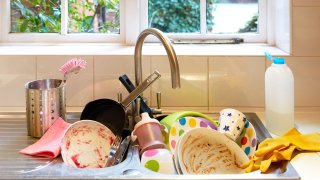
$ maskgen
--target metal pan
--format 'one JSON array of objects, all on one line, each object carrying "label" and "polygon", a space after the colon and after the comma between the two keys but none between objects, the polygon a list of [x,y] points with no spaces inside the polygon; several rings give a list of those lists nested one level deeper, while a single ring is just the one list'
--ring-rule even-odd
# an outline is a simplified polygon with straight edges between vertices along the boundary
[{"label": "metal pan", "polygon": [[91,120],[95,120],[105,125],[116,135],[121,135],[123,129],[125,124],[126,119],[126,115],[125,110],[132,102],[134,100],[149,86],[156,80],[161,77],[160,72],[156,71],[152,74],[135,89],[129,94],[127,98],[120,103],[111,99],[99,99],[89,102],[85,107],[81,114],[80,119],[82,120],[87,119]]},{"label": "metal pan", "polygon": [[[133,91],[135,88],[135,87],[131,81],[126,74],[119,76],[119,79],[121,83],[122,83],[129,93]],[[139,96],[137,97],[141,99],[140,104],[140,111],[141,113],[146,112],[148,113],[151,118],[153,118],[153,115],[151,110],[148,105],[146,105],[141,96]]]}]

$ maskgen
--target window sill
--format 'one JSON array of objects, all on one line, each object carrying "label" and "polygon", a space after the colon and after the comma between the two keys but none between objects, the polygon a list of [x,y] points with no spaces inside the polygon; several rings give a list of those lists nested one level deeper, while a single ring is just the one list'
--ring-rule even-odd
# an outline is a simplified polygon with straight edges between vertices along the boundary
[{"label": "window sill", "polygon": [[[125,45],[119,44],[35,44],[0,44],[0,55],[134,55],[134,46]],[[219,44],[220,45],[212,44],[213,45],[203,44],[204,45],[195,44],[173,45],[178,56],[264,56],[264,52],[268,52],[273,55],[278,56],[285,56],[289,55],[289,54],[274,46],[270,46],[265,44],[236,44],[232,45],[228,44],[223,45]],[[159,44],[157,43],[146,43],[143,47],[143,55],[166,55],[165,49]]]}]

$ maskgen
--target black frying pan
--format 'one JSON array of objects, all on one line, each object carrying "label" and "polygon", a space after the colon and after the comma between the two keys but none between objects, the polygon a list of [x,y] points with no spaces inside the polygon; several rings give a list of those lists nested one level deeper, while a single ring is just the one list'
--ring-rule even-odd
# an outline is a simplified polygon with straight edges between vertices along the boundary
[{"label": "black frying pan", "polygon": [[127,98],[120,103],[111,99],[99,99],[89,102],[84,108],[81,114],[80,119],[82,120],[87,119],[91,120],[95,120],[105,125],[116,135],[121,135],[123,129],[125,124],[126,119],[126,115],[125,110],[131,103],[134,100],[150,85],[156,80],[160,77],[160,72],[156,71],[152,74],[145,80],[135,89],[131,92]]},{"label": "black frying pan", "polygon": [[[128,77],[128,76],[124,74],[119,77],[120,82],[122,83],[129,93],[133,91],[135,88],[135,87],[131,81]],[[140,95],[137,97],[141,99],[140,106],[140,111],[141,113],[146,112],[148,113],[151,118],[153,118],[153,115],[151,110],[145,103],[143,100],[143,99]]]}]

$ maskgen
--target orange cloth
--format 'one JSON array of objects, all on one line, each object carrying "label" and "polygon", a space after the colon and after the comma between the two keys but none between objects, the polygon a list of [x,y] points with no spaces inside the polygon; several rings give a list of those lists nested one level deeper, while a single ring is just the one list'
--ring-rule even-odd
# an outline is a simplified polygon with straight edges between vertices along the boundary
[{"label": "orange cloth", "polygon": [[299,131],[293,128],[283,135],[283,136],[275,138],[268,138],[259,144],[258,148],[255,153],[253,157],[246,163],[241,167],[245,169],[245,172],[251,172],[260,169],[260,171],[264,173],[271,167],[273,163],[287,161],[291,160],[293,152],[296,150],[303,151],[320,151],[320,133],[315,133],[303,135]]}]

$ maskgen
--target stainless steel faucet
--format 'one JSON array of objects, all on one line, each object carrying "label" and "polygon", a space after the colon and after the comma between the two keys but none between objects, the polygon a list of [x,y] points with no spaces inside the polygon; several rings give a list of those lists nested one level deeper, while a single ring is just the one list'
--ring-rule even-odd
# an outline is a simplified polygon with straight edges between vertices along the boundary
[{"label": "stainless steel faucet", "polygon": [[176,54],[172,45],[170,41],[160,30],[153,28],[149,28],[141,32],[137,40],[135,47],[134,62],[135,60],[135,82],[137,87],[142,81],[142,57],[141,59],[142,53],[142,48],[144,41],[147,36],[151,34],[157,37],[161,42],[166,50],[168,57],[170,65],[171,71],[171,75],[172,87],[173,89],[180,88],[180,76],[179,65],[178,63]]},{"label": "stainless steel faucet", "polygon": [[[171,72],[172,87],[173,89],[180,88],[180,72],[176,54],[172,45],[170,41],[160,30],[153,28],[149,28],[141,32],[137,40],[135,47],[134,62],[135,62],[134,67],[135,65],[135,82],[137,87],[142,81],[142,49],[144,41],[147,36],[151,34],[157,37],[161,42],[166,50],[170,64]],[[139,117],[140,113],[139,111],[140,107],[135,107],[140,105],[139,104],[136,100],[136,103],[132,103],[132,110],[135,110],[134,111],[132,115],[132,121],[131,123],[129,119],[129,124],[134,124],[141,118],[136,118]],[[157,110],[161,112],[161,108]]]}]

